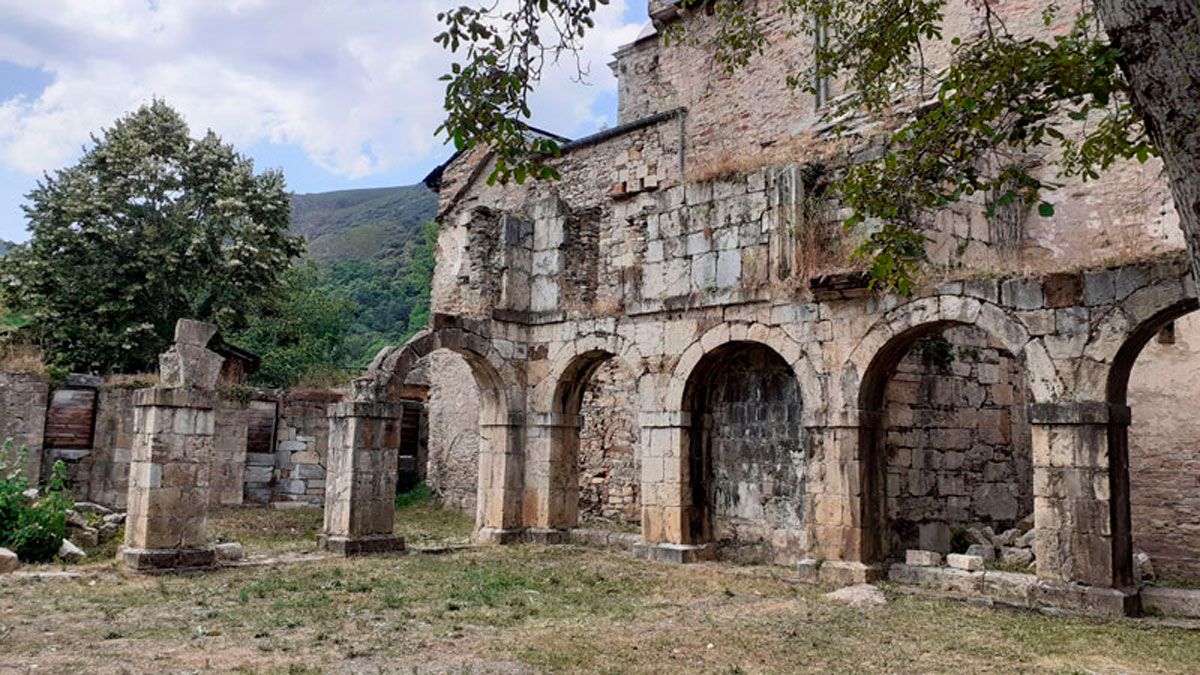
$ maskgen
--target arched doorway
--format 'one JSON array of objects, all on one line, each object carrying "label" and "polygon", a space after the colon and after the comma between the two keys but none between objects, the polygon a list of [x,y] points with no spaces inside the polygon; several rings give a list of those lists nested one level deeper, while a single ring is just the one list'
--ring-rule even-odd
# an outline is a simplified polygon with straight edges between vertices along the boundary
[{"label": "arched doorway", "polygon": [[805,494],[809,440],[801,419],[803,404],[800,385],[791,366],[776,351],[760,343],[746,341],[723,344],[704,355],[688,377],[683,396],[683,408],[690,421],[683,444],[687,455],[687,488],[685,492],[685,543],[716,542],[719,556],[745,561],[791,563],[803,558],[808,546],[808,518]]}]

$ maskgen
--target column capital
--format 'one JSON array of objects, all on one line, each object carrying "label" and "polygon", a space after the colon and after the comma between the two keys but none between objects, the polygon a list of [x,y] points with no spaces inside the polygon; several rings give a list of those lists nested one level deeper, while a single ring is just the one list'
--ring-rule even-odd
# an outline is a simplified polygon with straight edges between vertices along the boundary
[{"label": "column capital", "polygon": [[164,387],[156,386],[137,390],[133,395],[134,406],[145,407],[213,409],[216,396],[214,391],[185,387]]},{"label": "column capital", "polygon": [[1060,402],[1032,403],[1028,405],[1028,416],[1031,424],[1048,425],[1085,425],[1130,424],[1130,407],[1101,401],[1062,401]]},{"label": "column capital", "polygon": [[346,401],[332,404],[328,408],[328,417],[333,418],[344,418],[355,417],[385,419],[396,419],[402,416],[403,407],[397,403],[352,401]]}]

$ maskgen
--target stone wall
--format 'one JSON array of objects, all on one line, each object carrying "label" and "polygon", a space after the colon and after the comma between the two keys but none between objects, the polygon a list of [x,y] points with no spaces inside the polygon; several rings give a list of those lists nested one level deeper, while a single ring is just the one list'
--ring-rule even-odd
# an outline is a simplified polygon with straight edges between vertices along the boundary
[{"label": "stone wall", "polygon": [[129,468],[134,439],[134,407],[133,398],[136,390],[129,387],[110,384],[100,387],[97,411],[90,485],[84,493],[90,501],[119,508],[125,508],[128,490]]},{"label": "stone wall", "polygon": [[7,440],[11,440],[16,451],[25,446],[28,452],[25,458],[25,474],[33,484],[37,484],[41,474],[43,435],[50,385],[49,377],[42,374],[15,372],[0,372],[0,444]]},{"label": "stone wall", "polygon": [[911,548],[949,553],[953,531],[973,526],[989,526],[1001,533],[1033,511],[1031,436],[1025,408],[1028,401],[1022,364],[1013,355],[992,345],[988,336],[977,328],[953,328],[923,339],[899,362],[886,390],[887,444],[888,461],[886,471],[887,510],[891,527],[890,547],[894,556]]},{"label": "stone wall", "polygon": [[426,356],[431,385],[428,406],[428,461],[425,481],[446,507],[474,514],[477,506],[478,476],[480,394],[471,369],[462,357],[448,351],[438,351]]},{"label": "stone wall", "polygon": [[599,366],[585,387],[581,407],[581,425],[579,433],[579,519],[582,525],[594,521],[635,524],[640,523],[640,495],[641,471],[638,414],[636,402],[636,378],[615,359],[610,359]]},{"label": "stone wall", "polygon": [[1129,430],[1129,449],[1134,547],[1150,555],[1156,573],[1167,578],[1200,580],[1200,415],[1195,414],[1195,404],[1200,398],[1200,315],[1191,314],[1175,322],[1173,330],[1148,344],[1139,356],[1132,374],[1129,390],[1132,423]]},{"label": "stone wall", "polygon": [[288,392],[279,401],[276,442],[273,501],[292,501],[319,505],[323,503],[326,491],[326,470],[329,447],[329,428],[328,406],[342,399],[340,394],[327,391]]}]

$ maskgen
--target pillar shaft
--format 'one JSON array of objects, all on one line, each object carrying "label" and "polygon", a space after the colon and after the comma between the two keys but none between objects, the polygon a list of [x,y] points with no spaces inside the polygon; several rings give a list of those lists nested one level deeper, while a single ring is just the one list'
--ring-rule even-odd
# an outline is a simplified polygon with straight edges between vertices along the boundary
[{"label": "pillar shaft", "polygon": [[[1113,424],[1128,424],[1128,409],[1099,402],[1031,404],[1029,417],[1032,425],[1036,541],[1035,545],[1038,574],[1042,579],[1103,587],[1124,586],[1124,565],[1118,558],[1124,549],[1113,534],[1113,512],[1121,507],[1113,501],[1113,474],[1110,470],[1110,431]],[[1118,457],[1117,470],[1123,468]]]},{"label": "pillar shaft", "polygon": [[400,435],[401,406],[386,403],[346,402],[330,406],[330,442],[327,475],[324,530],[320,542],[321,548],[340,555],[353,555],[403,550],[404,540],[394,534],[395,501]]},{"label": "pillar shaft", "polygon": [[576,415],[558,414],[534,415],[528,428],[525,492],[522,510],[526,526],[541,529],[565,530],[578,526],[579,484],[579,443],[580,417]]},{"label": "pillar shaft", "polygon": [[206,567],[215,565],[215,555],[207,540],[206,529],[207,506],[209,499],[209,476],[213,453],[214,417],[214,393],[195,389],[153,387],[135,393],[134,441],[132,450],[127,505],[128,510],[123,560],[133,568],[146,571]]},{"label": "pillar shaft", "polygon": [[490,543],[507,543],[519,541],[523,531],[522,504],[524,494],[524,438],[526,427],[521,415],[511,414],[504,423],[480,423],[479,482],[476,540]]}]

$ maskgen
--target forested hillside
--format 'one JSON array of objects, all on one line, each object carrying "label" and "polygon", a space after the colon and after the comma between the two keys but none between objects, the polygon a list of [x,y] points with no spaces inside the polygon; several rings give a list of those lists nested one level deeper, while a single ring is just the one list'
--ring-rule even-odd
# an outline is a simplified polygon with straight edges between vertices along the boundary
[{"label": "forested hillside", "polygon": [[437,196],[422,184],[411,186],[294,195],[292,205],[292,231],[307,238],[308,256],[318,263],[315,278],[305,281],[348,301],[353,316],[345,328],[344,366],[351,370],[364,367],[381,347],[402,342],[426,324],[436,229],[432,224],[437,206]]}]

